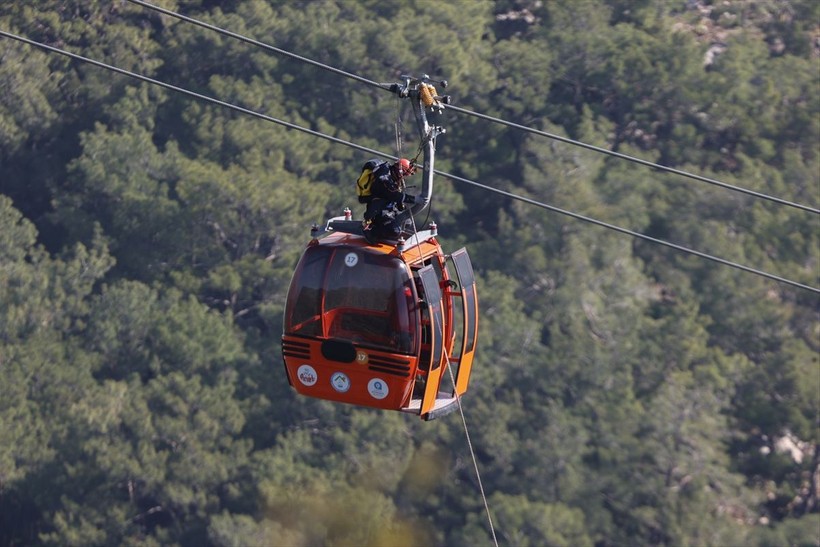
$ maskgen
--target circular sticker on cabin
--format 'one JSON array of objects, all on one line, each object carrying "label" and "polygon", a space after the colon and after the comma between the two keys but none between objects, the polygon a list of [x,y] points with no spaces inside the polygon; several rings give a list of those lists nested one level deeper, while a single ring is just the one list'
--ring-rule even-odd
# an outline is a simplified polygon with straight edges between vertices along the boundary
[{"label": "circular sticker on cabin", "polygon": [[350,388],[350,381],[347,375],[341,372],[335,372],[331,377],[330,381],[333,388],[337,391],[341,393],[347,392]]},{"label": "circular sticker on cabin", "polygon": [[318,379],[318,375],[313,367],[307,364],[303,364],[298,368],[297,372],[297,376],[300,382],[306,386],[312,386],[316,383]]},{"label": "circular sticker on cabin", "polygon": [[379,378],[372,378],[368,383],[368,392],[373,398],[381,400],[388,396],[389,390],[387,383],[383,380]]},{"label": "circular sticker on cabin", "polygon": [[344,259],[344,264],[348,267],[355,267],[357,264],[359,259],[358,255],[354,252],[349,252]]},{"label": "circular sticker on cabin", "polygon": [[360,364],[367,364],[369,358],[367,353],[363,351],[359,350],[356,355],[356,362]]}]

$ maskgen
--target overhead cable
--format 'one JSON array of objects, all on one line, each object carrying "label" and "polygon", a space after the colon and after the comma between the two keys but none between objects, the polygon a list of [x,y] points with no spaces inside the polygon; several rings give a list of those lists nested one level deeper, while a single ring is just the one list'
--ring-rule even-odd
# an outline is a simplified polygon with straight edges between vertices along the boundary
[{"label": "overhead cable", "polygon": [[397,158],[396,156],[363,146],[294,124],[280,119],[211,97],[133,72],[61,49],[1,30],[0,36],[11,38],[27,44],[53,52],[148,83],[155,85],[246,114],[315,136],[329,140],[336,143],[345,145],[367,153],[391,159]]},{"label": "overhead cable", "polygon": [[782,205],[788,206],[816,214],[820,214],[820,209],[761,193],[756,191],[676,169],[628,155],[561,136],[521,125],[491,116],[468,110],[451,105],[446,105],[446,108],[467,114],[524,131],[573,145],[659,170],[693,179],[726,189],[739,192]]},{"label": "overhead cable", "polygon": [[661,245],[705,259],[763,277],[817,293],[820,293],[820,289],[794,281],[725,259],[659,239],[587,216],[560,208],[529,198],[511,193],[451,174],[435,172],[439,175],[520,201],[535,206],[593,224],[637,238]]},{"label": "overhead cable", "polygon": [[[537,135],[641,165],[657,170],[681,176],[754,197],[820,215],[820,209],[816,208],[710,178],[680,170],[632,156],[519,124],[453,105],[444,105],[450,110]],[[389,90],[389,84],[380,83],[317,61],[290,52],[242,35],[146,2],[142,0],[127,0],[130,2],[161,13],[262,48],[332,72],[371,86]]]},{"label": "overhead cable", "polygon": [[[390,154],[366,147],[285,121],[236,105],[179,87],[102,62],[26,38],[0,29],[0,36],[6,37],[111,71],[236,111],[246,114],[321,138],[381,157],[396,158]],[[567,216],[657,244],[665,246],[737,269],[799,288],[820,294],[820,289],[744,265],[643,234],[602,221],[482,184],[475,181],[440,171],[434,170],[437,175],[477,187]]]},{"label": "overhead cable", "polygon": [[130,2],[158,12],[181,20],[238,40],[264,49],[268,51],[289,57],[298,61],[312,65],[349,78],[365,84],[386,89],[390,86],[386,84],[381,84],[360,76],[302,56],[254,39],[178,13],[140,0],[127,0]]}]

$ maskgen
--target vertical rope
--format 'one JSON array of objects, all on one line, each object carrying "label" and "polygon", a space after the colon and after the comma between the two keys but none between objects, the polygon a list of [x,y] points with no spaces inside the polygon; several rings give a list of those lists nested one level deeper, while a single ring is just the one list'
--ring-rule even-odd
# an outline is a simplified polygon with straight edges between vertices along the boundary
[{"label": "vertical rope", "polygon": [[472,460],[479,488],[480,494],[482,498],[487,518],[493,541],[495,547],[499,547],[488,503],[483,486],[475,454],[469,433],[464,412],[461,403],[460,397],[457,391],[455,377],[448,357],[445,351],[447,361],[447,365],[453,386],[454,392],[464,428],[465,435]]},{"label": "vertical rope", "polygon": [[396,152],[397,158],[402,158],[403,141],[402,137],[403,129],[403,124],[401,116],[401,107],[400,98],[396,96],[397,113],[395,126]]},{"label": "vertical rope", "polygon": [[[469,433],[465,415],[461,403],[460,397],[457,391],[455,376],[453,372],[449,357],[446,351],[444,353],[446,360],[447,366],[453,387],[453,391],[461,417],[466,439],[473,464],[481,497],[483,502],[494,546],[498,547],[498,543],[488,503],[481,478],[480,472],[474,450]],[[414,234],[417,233],[417,229],[414,217],[410,215]],[[419,256],[423,259],[421,252],[420,246],[418,246]]]}]

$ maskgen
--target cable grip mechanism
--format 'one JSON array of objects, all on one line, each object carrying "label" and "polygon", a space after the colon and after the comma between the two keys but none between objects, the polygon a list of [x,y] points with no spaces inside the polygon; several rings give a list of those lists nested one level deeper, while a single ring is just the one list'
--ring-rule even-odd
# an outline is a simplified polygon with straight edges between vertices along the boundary
[{"label": "cable grip mechanism", "polygon": [[425,108],[428,108],[437,113],[442,113],[444,105],[451,104],[452,98],[448,95],[439,95],[434,85],[439,85],[443,88],[446,88],[448,84],[447,80],[433,80],[426,74],[419,78],[408,75],[400,75],[401,83],[395,83],[390,86],[390,91],[397,94],[400,98],[405,98],[416,95]]}]

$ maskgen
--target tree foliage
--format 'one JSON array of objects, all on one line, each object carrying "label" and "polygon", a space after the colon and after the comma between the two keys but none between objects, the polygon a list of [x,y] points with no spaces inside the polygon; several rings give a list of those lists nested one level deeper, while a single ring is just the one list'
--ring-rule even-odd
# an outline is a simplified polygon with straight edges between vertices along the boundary
[{"label": "tree foliage", "polygon": [[[476,545],[492,540],[462,425],[454,416],[423,424],[411,417],[296,397],[283,377],[279,341],[287,285],[312,224],[355,204],[352,185],[366,157],[351,148],[3,38],[0,53],[0,545]],[[446,244],[468,245],[478,279],[481,314],[477,362],[463,406],[497,538],[503,545],[818,545],[820,433],[820,300],[810,293],[562,215],[570,211],[816,286],[820,280],[820,217],[448,110],[434,120],[448,129],[438,140],[437,168],[556,207],[549,212],[438,176],[432,210]],[[820,107],[817,32],[820,4],[809,0],[745,2],[475,0],[382,2],[252,0],[168,2],[161,6],[375,81],[391,83],[407,72],[448,79],[455,104],[529,127],[814,207],[820,206]],[[381,90],[127,2],[37,0],[0,5],[0,28],[298,125],[392,154],[414,155],[419,139],[407,107]]]}]

